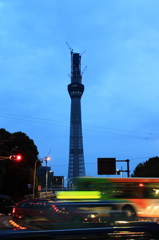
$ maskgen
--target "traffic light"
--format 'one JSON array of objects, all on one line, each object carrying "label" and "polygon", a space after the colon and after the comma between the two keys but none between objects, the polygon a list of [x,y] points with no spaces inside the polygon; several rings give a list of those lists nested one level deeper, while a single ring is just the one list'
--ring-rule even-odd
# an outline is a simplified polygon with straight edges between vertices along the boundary
[{"label": "traffic light", "polygon": [[22,156],[18,154],[19,155],[11,155],[9,158],[12,160],[17,161],[21,161],[22,160]]}]

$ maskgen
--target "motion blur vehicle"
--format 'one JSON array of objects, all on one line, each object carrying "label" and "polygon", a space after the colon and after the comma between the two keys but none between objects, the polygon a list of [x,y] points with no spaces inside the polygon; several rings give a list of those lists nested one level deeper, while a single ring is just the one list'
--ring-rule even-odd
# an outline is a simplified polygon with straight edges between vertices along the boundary
[{"label": "motion blur vehicle", "polygon": [[11,197],[10,197],[6,195],[0,195],[0,213],[8,215],[8,214],[12,213],[12,210],[15,204]]},{"label": "motion blur vehicle", "polygon": [[65,200],[73,199],[74,201],[79,199],[84,201],[88,198],[95,201],[120,201],[122,205],[118,205],[120,210],[127,211],[127,214],[131,217],[135,216],[141,218],[159,218],[159,178],[114,178],[92,177],[77,177],[75,183],[75,187],[76,185],[75,191],[60,192],[56,195],[58,200],[67,199]]},{"label": "motion blur vehicle", "polygon": [[88,209],[84,209],[76,207],[71,203],[63,203],[51,201],[44,199],[28,199],[30,200],[25,200],[15,205],[12,212],[12,220],[16,222],[22,222],[28,225],[32,224],[43,223],[73,223],[92,222],[99,222],[99,218],[97,213],[94,211]]},{"label": "motion blur vehicle", "polygon": [[[111,201],[99,202],[56,202],[39,199],[32,199],[23,201],[16,205],[13,211],[12,221],[17,222],[17,225],[14,224],[14,230],[10,234],[13,239],[17,239],[18,235],[21,234],[20,237],[24,233],[23,237],[26,236],[30,239],[45,239],[49,237],[49,239],[60,239],[64,240],[69,239],[75,240],[73,239],[106,239],[111,240],[116,238],[119,239],[139,239],[148,240],[151,235],[151,239],[158,239],[159,227],[158,222],[130,221],[116,221],[110,223],[110,218],[114,215],[114,220],[118,220],[117,215],[118,211],[115,210],[116,202]],[[16,232],[15,226],[18,230],[19,225],[20,232]],[[107,224],[109,221],[109,225]],[[8,231],[7,234],[8,237]]]}]

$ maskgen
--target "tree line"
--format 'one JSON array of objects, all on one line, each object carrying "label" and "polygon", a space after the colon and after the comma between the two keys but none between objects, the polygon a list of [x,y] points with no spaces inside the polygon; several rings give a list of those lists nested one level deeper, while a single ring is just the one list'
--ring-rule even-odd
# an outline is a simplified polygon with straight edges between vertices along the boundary
[{"label": "tree line", "polygon": [[[28,137],[25,133],[19,132],[11,133],[2,128],[0,130],[0,158],[3,160],[0,160],[0,194],[10,195],[16,202],[24,198],[24,196],[29,194],[28,184],[33,184],[34,170],[35,162],[38,158],[38,150],[36,145],[35,145],[33,140]],[[9,160],[9,156],[18,154],[23,158],[19,161]],[[37,165],[37,167],[40,166],[40,160]],[[4,156],[4,161],[3,159]]]},{"label": "tree line", "polygon": [[144,162],[138,164],[134,170],[131,176],[132,177],[154,177],[158,178],[159,176],[159,157],[157,156],[155,157],[150,158]]}]

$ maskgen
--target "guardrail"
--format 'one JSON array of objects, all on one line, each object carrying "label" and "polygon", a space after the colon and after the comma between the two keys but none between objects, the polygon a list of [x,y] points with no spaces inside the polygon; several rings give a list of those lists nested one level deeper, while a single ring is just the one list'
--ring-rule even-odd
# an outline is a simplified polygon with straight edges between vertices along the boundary
[{"label": "guardrail", "polygon": [[69,240],[67,239],[74,240],[80,239],[93,240],[103,240],[105,239],[110,240],[118,238],[119,240],[128,239],[151,239],[153,238],[155,240],[159,239],[159,224],[151,222],[147,222],[149,223],[140,224],[136,226],[126,226],[98,228],[89,228],[77,229],[73,229],[47,230],[43,231],[19,230],[4,230],[0,231],[0,239],[25,240],[29,239],[30,240],[40,240],[44,239],[44,240],[48,239],[59,240]]}]

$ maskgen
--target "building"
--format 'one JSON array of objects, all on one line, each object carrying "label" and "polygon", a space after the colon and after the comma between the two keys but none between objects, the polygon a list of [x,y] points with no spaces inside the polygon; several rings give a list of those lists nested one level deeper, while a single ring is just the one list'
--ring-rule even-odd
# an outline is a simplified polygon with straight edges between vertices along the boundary
[{"label": "building", "polygon": [[82,84],[81,63],[81,55],[78,53],[74,53],[72,49],[71,50],[71,84],[68,85],[68,90],[71,100],[71,107],[70,128],[70,132],[69,153],[69,157],[68,176],[68,180],[69,186],[73,186],[74,178],[80,176],[84,176],[85,174],[84,156],[83,145],[82,127],[81,112],[81,98],[84,91],[84,85]]},{"label": "building", "polygon": [[52,170],[51,172],[51,167],[42,166],[37,169],[37,174],[39,181],[39,185],[41,185],[42,190],[46,190],[46,187],[48,191],[52,186],[53,174]]},{"label": "building", "polygon": [[51,170],[51,167],[42,166],[37,169],[37,175],[39,183],[40,187],[41,185],[41,190],[44,191],[57,191],[64,190],[64,176],[54,176],[54,174]]},{"label": "building", "polygon": [[64,176],[53,176],[52,186],[55,192],[57,189],[57,191],[61,190],[65,190],[64,185]]}]

